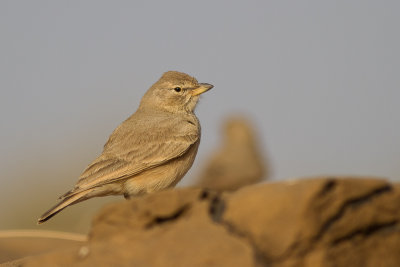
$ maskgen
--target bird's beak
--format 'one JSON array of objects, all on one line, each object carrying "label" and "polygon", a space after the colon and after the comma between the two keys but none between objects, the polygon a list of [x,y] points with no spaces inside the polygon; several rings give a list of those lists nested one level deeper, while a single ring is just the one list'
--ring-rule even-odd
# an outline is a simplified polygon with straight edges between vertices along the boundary
[{"label": "bird's beak", "polygon": [[205,83],[199,83],[199,87],[195,88],[191,91],[192,96],[196,96],[201,94],[209,90],[214,87],[213,85]]}]

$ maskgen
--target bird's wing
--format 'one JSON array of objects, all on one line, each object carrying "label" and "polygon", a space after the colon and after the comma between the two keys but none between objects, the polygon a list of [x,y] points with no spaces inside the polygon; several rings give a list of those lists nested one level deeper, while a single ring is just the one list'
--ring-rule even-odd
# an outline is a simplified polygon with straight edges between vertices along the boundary
[{"label": "bird's wing", "polygon": [[66,193],[61,198],[67,197],[85,190],[131,177],[141,172],[161,165],[184,154],[190,147],[199,140],[198,128],[183,128],[178,124],[174,125],[173,119],[172,122],[161,121],[155,124],[158,126],[152,127],[148,124],[144,127],[126,127],[122,125],[114,131],[109,140],[106,144],[103,153],[87,167],[81,175],[73,190]]}]

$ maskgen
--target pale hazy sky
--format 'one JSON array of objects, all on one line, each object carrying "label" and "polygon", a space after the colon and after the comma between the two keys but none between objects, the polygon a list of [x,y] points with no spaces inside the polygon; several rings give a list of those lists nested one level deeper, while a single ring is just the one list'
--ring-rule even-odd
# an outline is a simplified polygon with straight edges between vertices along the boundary
[{"label": "pale hazy sky", "polygon": [[[0,101],[1,139],[0,166],[1,174],[0,208],[3,212],[11,202],[20,207],[32,200],[42,200],[41,207],[31,209],[36,215],[52,205],[57,196],[70,188],[86,165],[100,153],[103,145],[114,128],[134,111],[147,88],[169,69],[190,73],[200,81],[214,84],[215,88],[203,96],[197,110],[203,128],[202,141],[196,162],[186,181],[218,143],[220,123],[231,112],[243,112],[252,118],[263,141],[263,148],[272,165],[274,179],[323,174],[352,174],[381,176],[400,180],[400,89],[400,30],[400,1],[157,1],[25,1],[3,0],[0,4]],[[11,218],[18,215],[5,212]]]}]

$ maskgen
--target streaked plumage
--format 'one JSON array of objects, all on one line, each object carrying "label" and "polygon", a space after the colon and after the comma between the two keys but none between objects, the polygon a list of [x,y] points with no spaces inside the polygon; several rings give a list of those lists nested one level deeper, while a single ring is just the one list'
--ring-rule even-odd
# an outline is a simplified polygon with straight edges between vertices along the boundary
[{"label": "streaked plumage", "polygon": [[144,95],[137,111],[114,130],[104,147],[102,154],[97,158],[84,170],[74,188],[59,198],[63,200],[39,218],[37,222],[41,223],[47,220],[66,207],[90,198],[100,196],[123,194],[126,198],[137,195],[160,190],[176,185],[191,167],[197,152],[200,140],[200,124],[194,112],[200,94],[212,88],[210,84],[199,84],[196,79],[184,73],[169,71],[164,74]]}]

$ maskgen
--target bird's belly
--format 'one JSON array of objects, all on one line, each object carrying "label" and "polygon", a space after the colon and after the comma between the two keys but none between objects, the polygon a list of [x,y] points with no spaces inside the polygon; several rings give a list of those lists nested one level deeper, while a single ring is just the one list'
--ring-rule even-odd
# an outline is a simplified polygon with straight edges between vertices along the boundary
[{"label": "bird's belly", "polygon": [[197,153],[199,142],[197,142],[183,155],[164,164],[145,171],[125,181],[123,186],[125,194],[132,196],[144,194],[162,190],[171,187],[175,186],[183,177],[191,167]]}]

